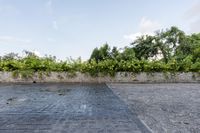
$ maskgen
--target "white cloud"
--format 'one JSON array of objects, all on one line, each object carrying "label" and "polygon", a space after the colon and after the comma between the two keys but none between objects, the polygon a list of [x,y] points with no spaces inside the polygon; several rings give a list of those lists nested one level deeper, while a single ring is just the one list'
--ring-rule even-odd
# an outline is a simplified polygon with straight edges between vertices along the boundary
[{"label": "white cloud", "polygon": [[124,35],[124,39],[127,39],[133,41],[136,39],[138,38],[136,37],[139,37],[143,35],[154,35],[154,32],[147,32],[141,33],[143,32],[139,32],[132,34],[128,35]]},{"label": "white cloud", "polygon": [[139,30],[141,33],[145,33],[154,32],[154,31],[159,29],[161,25],[156,21],[148,19],[149,18],[143,17],[141,21],[139,26]]},{"label": "white cloud", "polygon": [[124,35],[124,38],[130,40],[135,40],[137,37],[143,35],[139,32],[137,33],[136,33],[128,35]]},{"label": "white cloud", "polygon": [[127,35],[124,35],[124,39],[129,39],[127,40],[134,41],[138,36],[145,35],[154,35],[154,32],[159,29],[161,28],[161,24],[156,21],[148,19],[149,18],[143,17],[140,22],[138,32]]},{"label": "white cloud", "polygon": [[[41,57],[42,57],[42,55],[39,51],[35,50],[28,50],[28,52],[34,53],[36,56]],[[19,54],[20,56],[25,57],[27,56],[26,51],[27,50],[23,50],[21,54]]]},{"label": "white cloud", "polygon": [[31,43],[31,40],[27,39],[24,39],[11,36],[0,36],[0,44],[26,44]]},{"label": "white cloud", "polygon": [[39,51],[35,50],[31,51],[37,56],[42,57],[41,53]]}]

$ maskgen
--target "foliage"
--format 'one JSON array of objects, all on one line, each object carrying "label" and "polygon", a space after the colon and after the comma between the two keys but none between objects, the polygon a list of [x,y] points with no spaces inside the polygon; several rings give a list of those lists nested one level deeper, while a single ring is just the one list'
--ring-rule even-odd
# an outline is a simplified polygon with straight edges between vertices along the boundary
[{"label": "foliage", "polygon": [[136,56],[138,59],[142,59],[142,58],[147,60],[149,58],[154,56],[158,54],[158,47],[156,46],[157,44],[155,42],[155,37],[153,36],[146,35],[144,36],[138,37],[132,44],[134,47],[133,48],[136,54]]},{"label": "foliage", "polygon": [[[159,31],[153,36],[148,35],[139,37],[132,43],[131,42],[131,47],[126,47],[122,49],[119,49],[116,47],[111,48],[108,44],[104,44],[102,47],[94,49],[89,60],[87,61],[83,61],[79,58],[74,60],[70,58],[65,61],[60,61],[56,59],[56,57],[52,56],[38,57],[33,53],[25,50],[25,56],[21,58],[18,54],[12,53],[8,54],[0,58],[0,71],[9,71],[13,72],[13,76],[16,77],[20,76],[26,78],[31,77],[33,73],[38,72],[39,74],[53,72],[66,72],[70,73],[75,76],[76,72],[88,73],[94,76],[98,76],[99,74],[108,75],[113,75],[117,72],[127,71],[128,72],[191,72],[200,72],[200,33],[198,34],[187,35],[182,31],[175,27],[171,27],[171,28],[164,31]],[[162,58],[156,58],[160,56]]]},{"label": "foliage", "polygon": [[94,59],[98,62],[106,59],[110,59],[111,58],[110,49],[109,45],[107,43],[105,44],[101,47],[99,49],[97,48],[94,49],[91,55],[90,60],[93,59]]}]

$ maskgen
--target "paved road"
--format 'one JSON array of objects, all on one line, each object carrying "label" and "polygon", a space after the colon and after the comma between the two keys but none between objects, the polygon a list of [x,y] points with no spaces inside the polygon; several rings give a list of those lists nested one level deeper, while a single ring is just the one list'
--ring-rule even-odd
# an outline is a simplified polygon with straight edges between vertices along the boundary
[{"label": "paved road", "polygon": [[184,84],[180,83],[178,84],[110,84],[108,85],[118,97],[124,101],[128,105],[129,109],[137,115],[139,119],[145,123],[153,132],[158,133],[200,133],[200,84]]},{"label": "paved road", "polygon": [[0,133],[148,133],[149,131],[145,125],[140,121],[134,112],[130,111],[125,103],[121,100],[104,84],[35,84],[30,85],[0,85]]}]

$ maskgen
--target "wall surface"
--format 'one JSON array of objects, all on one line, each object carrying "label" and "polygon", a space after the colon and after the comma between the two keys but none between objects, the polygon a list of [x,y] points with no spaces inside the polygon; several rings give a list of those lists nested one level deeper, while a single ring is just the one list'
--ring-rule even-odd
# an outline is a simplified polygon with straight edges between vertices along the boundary
[{"label": "wall surface", "polygon": [[184,73],[176,72],[178,73],[159,73],[161,72],[147,73],[144,72],[140,73],[120,72],[118,72],[114,77],[108,76],[103,76],[93,77],[88,74],[85,74],[77,72],[78,73],[73,74],[65,72],[60,73],[56,72],[52,72],[48,74],[44,74],[36,73],[32,76],[27,77],[22,75],[22,74],[15,75],[11,72],[0,72],[0,82],[5,83],[29,82],[73,82],[71,83],[78,82],[86,82],[93,83],[97,82],[99,83],[108,82],[106,83],[112,82],[131,83],[200,83],[200,73],[194,73],[190,72]]}]

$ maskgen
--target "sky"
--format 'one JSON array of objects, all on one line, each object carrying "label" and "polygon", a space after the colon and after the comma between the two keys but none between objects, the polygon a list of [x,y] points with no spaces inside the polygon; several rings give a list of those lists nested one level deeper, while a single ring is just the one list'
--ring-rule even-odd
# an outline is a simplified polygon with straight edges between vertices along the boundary
[{"label": "sky", "polygon": [[156,30],[169,28],[172,26],[176,26],[183,30],[188,34],[200,32],[200,0],[0,0],[0,56],[11,52],[20,53],[24,50],[33,51],[40,56],[49,55],[54,55],[59,59],[64,60],[68,57],[76,58],[80,57],[84,60],[88,59],[93,49],[107,43],[111,46],[115,46],[122,48],[125,46],[129,46],[132,41],[138,36],[145,34],[153,34]]}]

